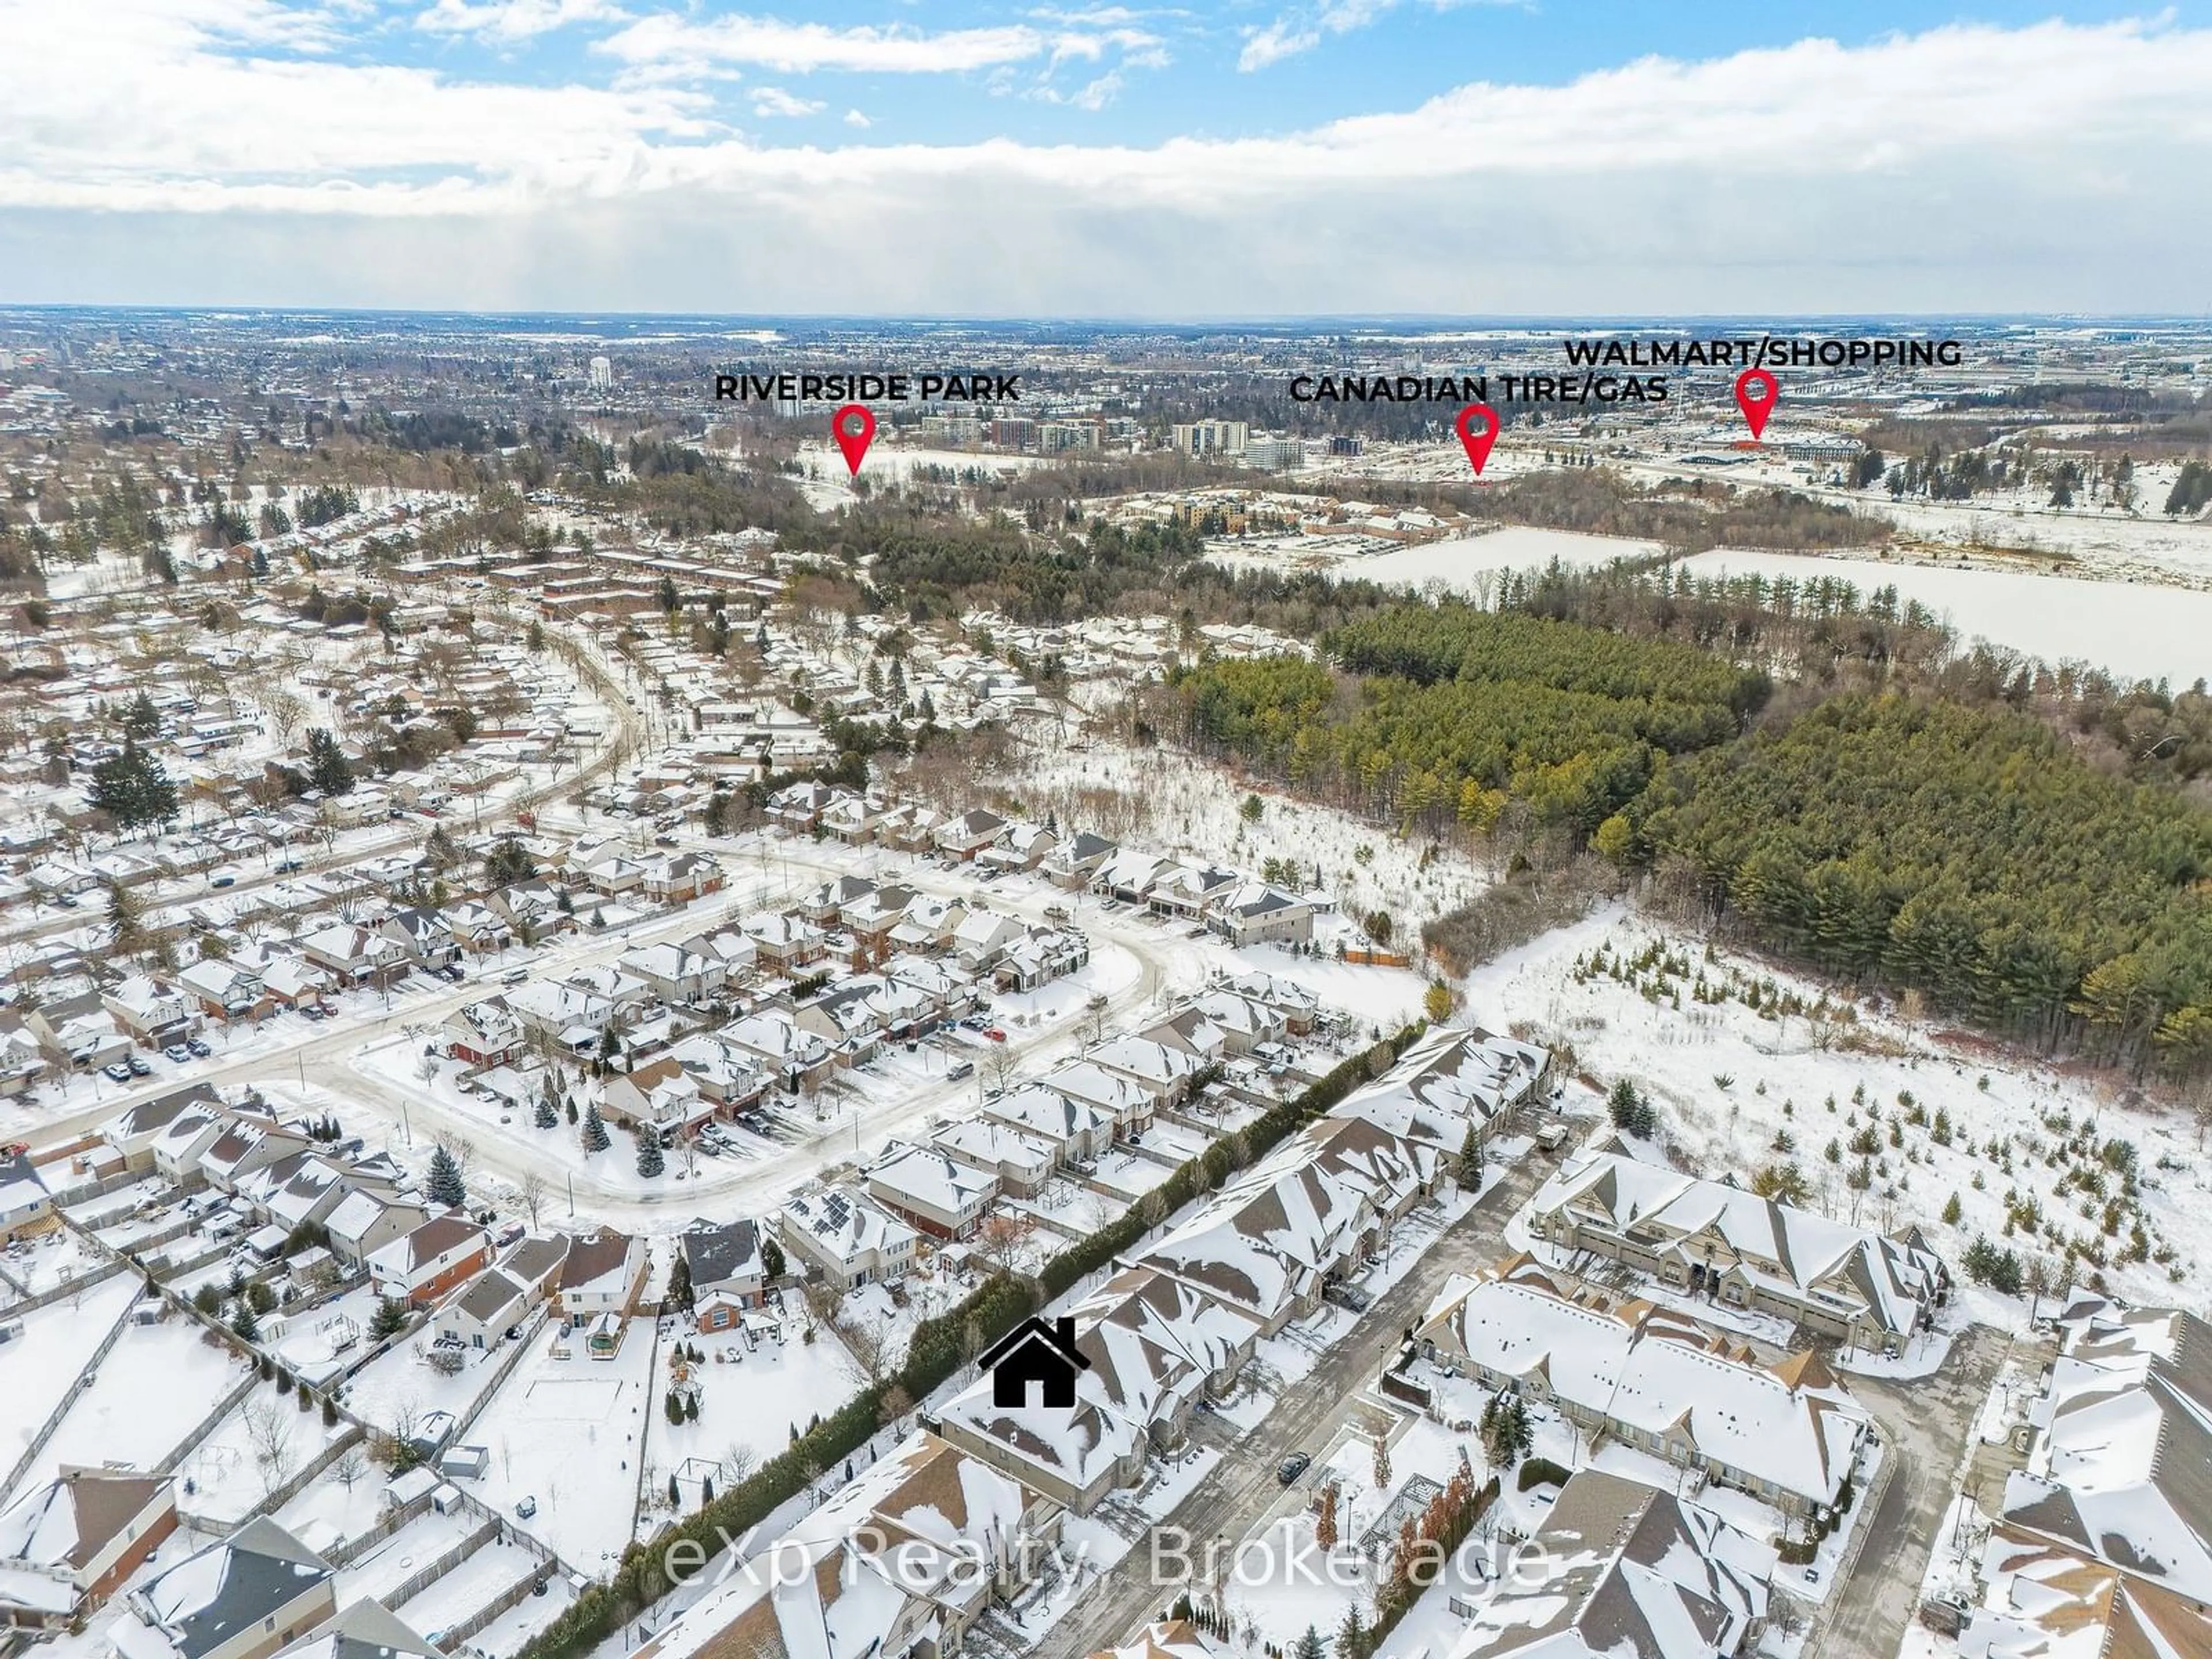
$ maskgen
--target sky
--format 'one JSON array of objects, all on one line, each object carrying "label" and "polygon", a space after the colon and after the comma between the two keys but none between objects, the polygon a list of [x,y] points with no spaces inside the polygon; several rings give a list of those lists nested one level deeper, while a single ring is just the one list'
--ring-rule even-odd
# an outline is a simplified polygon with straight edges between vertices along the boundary
[{"label": "sky", "polygon": [[2205,313],[2212,301],[2212,0],[2151,11],[2105,4],[1799,4],[1791,0],[1243,0],[1219,6],[918,1],[763,9],[714,0],[0,0],[0,301],[1137,319],[2065,311]]}]

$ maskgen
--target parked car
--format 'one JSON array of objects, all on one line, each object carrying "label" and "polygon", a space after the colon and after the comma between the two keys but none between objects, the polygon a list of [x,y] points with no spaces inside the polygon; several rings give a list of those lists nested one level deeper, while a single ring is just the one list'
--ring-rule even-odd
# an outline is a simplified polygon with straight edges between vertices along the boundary
[{"label": "parked car", "polygon": [[183,1042],[167,1045],[163,1050],[164,1057],[174,1063],[185,1063],[191,1058],[191,1051]]},{"label": "parked car", "polygon": [[515,1512],[519,1518],[528,1520],[534,1516],[538,1508],[534,1496],[526,1496],[516,1503]]},{"label": "parked car", "polygon": [[192,1057],[205,1058],[211,1056],[212,1050],[210,1045],[198,1037],[186,1038],[185,1048]]},{"label": "parked car", "polygon": [[327,1000],[323,1000],[318,1004],[322,1017],[325,1018],[337,1018],[340,1011],[336,1005]]},{"label": "parked car", "polygon": [[985,1028],[981,1034],[988,1041],[1002,1043],[1007,1041],[1007,1034],[1000,1028],[993,1026]]},{"label": "parked car", "polygon": [[131,1080],[132,1073],[128,1065],[120,1060],[105,1065],[101,1069],[105,1075],[119,1083],[126,1083]]},{"label": "parked car", "polygon": [[126,1057],[125,1064],[131,1076],[137,1078],[150,1077],[153,1073],[153,1069],[149,1062],[135,1054]]},{"label": "parked car", "polygon": [[276,863],[273,867],[276,873],[288,874],[300,872],[304,867],[301,860],[288,857]]},{"label": "parked car", "polygon": [[313,1004],[302,1004],[297,1006],[297,1012],[305,1018],[319,1021],[325,1018],[319,1006]]},{"label": "parked car", "polygon": [[1292,1453],[1283,1461],[1278,1470],[1279,1482],[1286,1487],[1293,1484],[1311,1467],[1312,1457],[1307,1451],[1300,1450]]}]

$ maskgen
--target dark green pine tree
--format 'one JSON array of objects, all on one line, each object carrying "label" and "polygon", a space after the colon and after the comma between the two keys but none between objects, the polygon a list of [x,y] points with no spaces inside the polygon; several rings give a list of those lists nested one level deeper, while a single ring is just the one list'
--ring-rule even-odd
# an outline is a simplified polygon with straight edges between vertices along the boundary
[{"label": "dark green pine tree", "polygon": [[635,1166],[641,1177],[652,1178],[660,1176],[665,1169],[665,1161],[658,1133],[649,1129],[641,1130],[638,1136]]},{"label": "dark green pine tree", "polygon": [[586,1153],[596,1153],[606,1150],[611,1143],[610,1134],[599,1113],[595,1101],[586,1105],[580,1133],[580,1143]]},{"label": "dark green pine tree", "polygon": [[447,1209],[457,1209],[465,1206],[467,1197],[465,1179],[458,1160],[446,1147],[441,1146],[434,1151],[428,1171],[427,1194],[433,1204]]},{"label": "dark green pine tree", "polygon": [[318,727],[308,731],[307,743],[307,772],[309,787],[326,796],[341,796],[349,792],[355,785],[351,767],[335,736],[328,729]]},{"label": "dark green pine tree", "polygon": [[539,1129],[550,1129],[558,1126],[559,1114],[550,1095],[541,1094],[538,1100],[533,1115],[533,1125]]}]

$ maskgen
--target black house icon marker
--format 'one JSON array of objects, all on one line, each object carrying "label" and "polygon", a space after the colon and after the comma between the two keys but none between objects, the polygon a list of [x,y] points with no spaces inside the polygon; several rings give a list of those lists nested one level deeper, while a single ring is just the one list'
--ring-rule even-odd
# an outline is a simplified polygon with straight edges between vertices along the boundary
[{"label": "black house icon marker", "polygon": [[1089,1369],[1091,1362],[1077,1349],[1073,1319],[1063,1316],[1050,1322],[1032,1316],[981,1354],[979,1363],[992,1371],[994,1406],[1017,1408],[1028,1405],[1030,1382],[1041,1384],[1042,1404],[1048,1407],[1073,1407],[1077,1372]]}]

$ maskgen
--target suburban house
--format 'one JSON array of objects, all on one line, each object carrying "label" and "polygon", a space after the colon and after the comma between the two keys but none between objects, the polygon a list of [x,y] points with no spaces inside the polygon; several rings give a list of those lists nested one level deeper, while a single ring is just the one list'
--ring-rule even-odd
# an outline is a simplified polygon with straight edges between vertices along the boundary
[{"label": "suburban house", "polygon": [[720,1105],[703,1092],[696,1077],[671,1053],[609,1079],[599,1085],[599,1098],[603,1117],[614,1124],[663,1135],[692,1133],[718,1114]]},{"label": "suburban house", "polygon": [[27,1152],[12,1149],[0,1151],[0,1246],[47,1231],[52,1225],[53,1209],[51,1195],[41,1176]]},{"label": "suburban house", "polygon": [[801,917],[764,910],[743,919],[740,930],[752,940],[762,970],[788,974],[801,970],[823,959],[826,948],[822,931]]},{"label": "suburban house", "polygon": [[1002,1121],[1051,1143],[1060,1163],[1092,1161],[1111,1146],[1115,1127],[1110,1115],[1042,1084],[1026,1084],[983,1105],[981,1118]]},{"label": "suburban house", "polygon": [[1019,1594],[1052,1552],[1063,1510],[1048,1498],[925,1431],[917,1431],[794,1525],[774,1547],[735,1570],[637,1650],[634,1659],[950,1659],[962,1651],[969,1626],[988,1608]]},{"label": "suburban house", "polygon": [[368,1255],[366,1264],[375,1294],[382,1298],[403,1300],[417,1306],[428,1306],[483,1269],[491,1259],[490,1239],[482,1228],[455,1215],[434,1217]]},{"label": "suburban house", "polygon": [[1080,1514],[1089,1514],[1110,1491],[1139,1482],[1149,1455],[1180,1447],[1200,1401],[1224,1396],[1262,1334],[1260,1322],[1202,1291],[1146,1267],[1123,1268],[1076,1306],[1065,1322],[1082,1364],[1074,1378],[1075,1408],[1048,1407],[1025,1389],[1020,1403],[1004,1401],[988,1370],[943,1407],[937,1426],[943,1436]]},{"label": "suburban house", "polygon": [[710,854],[696,852],[673,853],[648,861],[643,869],[642,885],[647,896],[661,904],[680,906],[720,890],[725,882],[720,863]]},{"label": "suburban house", "polygon": [[1565,1482],[1534,1536],[1528,1569],[1507,1575],[1491,1593],[1475,1603],[1454,1649],[1455,1659],[1583,1659],[1631,1652],[1645,1659],[1734,1659],[1753,1650],[1765,1626],[1777,1551],[1704,1508],[1640,1482],[1585,1468]]},{"label": "suburban house", "polygon": [[1050,1179],[1059,1162],[1059,1151],[1052,1141],[1000,1121],[979,1116],[946,1125],[932,1133],[932,1144],[951,1158],[995,1179],[1002,1194],[1018,1198],[1033,1198]]},{"label": "suburban house", "polygon": [[478,956],[502,951],[514,943],[514,931],[507,918],[484,902],[471,900],[450,907],[443,915],[452,939],[464,951]]},{"label": "suburban house", "polygon": [[1152,1125],[1156,1096],[1133,1078],[1084,1060],[1061,1066],[1041,1079],[1042,1085],[1089,1107],[1113,1123],[1116,1137],[1126,1138],[1140,1134]]},{"label": "suburban house", "polygon": [[862,845],[873,839],[876,827],[884,816],[882,804],[842,791],[835,800],[819,815],[818,824],[824,833],[847,845]]},{"label": "suburban house", "polygon": [[1115,842],[1089,832],[1079,832],[1062,842],[1044,858],[1040,866],[1045,877],[1058,887],[1079,891],[1091,885],[1097,872],[1118,849]]},{"label": "suburban house", "polygon": [[1974,1641],[1992,1656],[2094,1654],[2104,1659],[2197,1659],[2212,1651],[2212,1615],[2203,1601],[2043,1535],[2001,1522],[1991,1528],[1978,1564],[1983,1597],[1970,1616]]},{"label": "suburban house", "polygon": [[378,1601],[365,1597],[348,1606],[330,1623],[283,1650],[283,1659],[444,1659],[442,1653]]},{"label": "suburban house", "polygon": [[797,1194],[787,1200],[775,1216],[775,1230],[787,1252],[840,1290],[902,1277],[911,1267],[919,1241],[915,1228],[873,1203],[850,1184],[838,1183]]},{"label": "suburban house", "polygon": [[193,1002],[202,1018],[226,1022],[241,1019],[258,1019],[273,1012],[276,1003],[265,991],[260,973],[244,963],[227,959],[208,958],[191,962],[176,975],[178,990]]},{"label": "suburban house", "polygon": [[1940,1259],[1914,1239],[1891,1238],[1766,1199],[1726,1182],[1705,1180],[1602,1150],[1571,1159],[1532,1200],[1530,1226],[1534,1235],[1565,1254],[1588,1252],[1620,1261],[1680,1291],[1736,1308],[1778,1316],[1823,1335],[1893,1355],[1929,1324],[1949,1292],[1950,1273]]},{"label": "suburban house", "polygon": [[429,1220],[428,1212],[421,1206],[357,1188],[347,1194],[323,1220],[332,1255],[352,1269],[365,1269],[370,1257],[387,1246],[404,1238]]},{"label": "suburban house", "polygon": [[1305,1150],[1294,1142],[1227,1184],[1191,1218],[1153,1245],[1139,1260],[1258,1319],[1268,1335],[1318,1308],[1327,1285],[1363,1266],[1380,1237],[1376,1208],[1355,1186],[1297,1159]]},{"label": "suburban house", "polygon": [[666,1056],[682,1066],[702,1097],[713,1103],[719,1115],[730,1117],[756,1104],[766,1094],[771,1080],[758,1057],[735,1048],[714,1034],[702,1033],[683,1038],[670,1049]]},{"label": "suburban house", "polygon": [[1314,908],[1307,900],[1267,883],[1242,882],[1214,901],[1208,915],[1208,926],[1237,948],[1264,944],[1304,944],[1312,939]]},{"label": "suburban house", "polygon": [[977,854],[977,861],[987,867],[1010,872],[1036,870],[1058,846],[1060,838],[1047,827],[1030,823],[1010,823],[1001,838]]},{"label": "suburban house", "polygon": [[379,931],[401,945],[415,964],[425,967],[444,967],[459,956],[461,948],[440,910],[425,907],[416,907],[398,910],[383,921]]},{"label": "suburban house", "polygon": [[2027,1419],[2033,1435],[2025,1468],[2010,1474],[2002,1495],[2002,1519],[2007,1527],[2121,1568],[2197,1602],[2212,1601],[2212,1494],[2203,1476],[2212,1463],[2212,1323],[2177,1310],[2099,1308],[2073,1323]]},{"label": "suburban house", "polygon": [[161,1048],[189,1036],[198,1024],[193,1000],[166,982],[144,975],[137,975],[124,980],[102,995],[102,1004],[118,1026],[136,1042],[151,1048]]},{"label": "suburban house", "polygon": [[1397,1133],[1456,1155],[1472,1127],[1478,1145],[1485,1144],[1516,1122],[1523,1106],[1538,1095],[1550,1074],[1551,1055],[1540,1047],[1474,1030],[1438,1026],[1422,1035],[1382,1077],[1362,1086],[1334,1109],[1335,1115],[1361,1116]]},{"label": "suburban house", "polygon": [[773,1009],[750,1015],[726,1026],[718,1035],[721,1042],[757,1060],[778,1084],[793,1094],[819,1088],[827,1080],[836,1062],[832,1048],[822,1036],[799,1025],[789,1014]]},{"label": "suburban house", "polygon": [[703,1334],[735,1327],[744,1312],[760,1305],[765,1285],[759,1226],[749,1218],[723,1224],[702,1218],[694,1220],[677,1239],[692,1288],[694,1326]]},{"label": "suburban house", "polygon": [[1092,1066],[1130,1079],[1147,1093],[1159,1108],[1170,1108],[1180,1104],[1188,1097],[1202,1063],[1187,1051],[1139,1036],[1121,1036],[1094,1045],[1086,1050],[1083,1059]]},{"label": "suburban house", "polygon": [[448,1015],[442,1027],[448,1056],[479,1070],[507,1064],[523,1052],[526,1045],[523,1025],[504,1002],[495,998],[465,1004]]},{"label": "suburban house", "polygon": [[272,1520],[256,1516],[228,1536],[177,1561],[127,1595],[128,1615],[118,1620],[107,1635],[120,1659],[264,1659],[333,1616],[336,1576],[329,1564]]},{"label": "suburban house", "polygon": [[0,1629],[11,1625],[58,1628],[100,1605],[176,1529],[177,1516],[173,1480],[125,1468],[90,1468],[64,1464],[51,1480],[27,1486],[0,1514]]},{"label": "suburban house", "polygon": [[625,1319],[634,1310],[643,1289],[648,1262],[644,1238],[625,1235],[609,1227],[573,1237],[562,1271],[556,1295],[559,1310],[572,1328],[610,1314]]},{"label": "suburban house", "polygon": [[1224,977],[1218,982],[1219,988],[1260,1003],[1282,1017],[1287,1036],[1304,1036],[1311,1034],[1320,1017],[1320,1001],[1317,994],[1308,986],[1273,975],[1257,971]]},{"label": "suburban house", "polygon": [[969,861],[995,843],[1008,831],[1007,821],[994,812],[981,808],[969,810],[938,825],[935,835],[936,848],[952,858]]},{"label": "suburban house", "polygon": [[492,1267],[477,1275],[457,1294],[440,1304],[433,1318],[433,1329],[439,1337],[460,1342],[464,1346],[482,1350],[502,1341],[508,1331],[521,1326],[538,1300],[532,1288],[500,1267]]},{"label": "suburban house", "polygon": [[665,1002],[690,1006],[707,1002],[720,995],[727,980],[728,966],[718,955],[697,953],[684,945],[665,942],[634,949],[621,958],[622,970],[638,978]]},{"label": "suburban house", "polygon": [[299,941],[299,949],[309,963],[331,975],[339,985],[386,984],[408,971],[412,964],[411,951],[398,939],[377,929],[339,922],[310,933]]},{"label": "suburban house", "polygon": [[997,1176],[967,1164],[938,1146],[893,1142],[866,1172],[869,1195],[927,1235],[943,1239],[964,1239],[971,1237],[1000,1189]]},{"label": "suburban house", "polygon": [[1808,1350],[1765,1365],[1743,1341],[1659,1304],[1620,1296],[1549,1271],[1523,1254],[1474,1276],[1453,1275],[1407,1350],[1413,1355],[1386,1379],[1386,1392],[1457,1415],[1481,1413],[1480,1390],[1510,1389],[1557,1410],[1586,1433],[1600,1434],[1757,1498],[1793,1516],[1818,1518],[1837,1505],[1873,1426],[1822,1360]]}]

